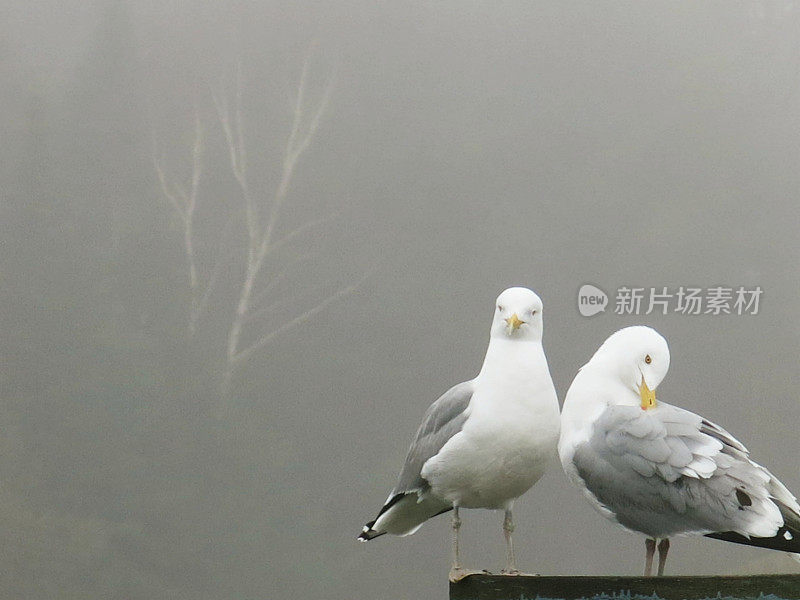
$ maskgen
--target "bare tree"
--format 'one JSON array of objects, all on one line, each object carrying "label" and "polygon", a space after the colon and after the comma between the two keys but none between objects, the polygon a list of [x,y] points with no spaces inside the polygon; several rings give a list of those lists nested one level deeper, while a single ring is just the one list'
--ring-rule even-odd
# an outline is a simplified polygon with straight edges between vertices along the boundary
[{"label": "bare tree", "polygon": [[[278,254],[279,250],[299,240],[333,218],[330,214],[308,220],[287,231],[285,215],[291,199],[289,193],[298,164],[311,143],[329,106],[334,80],[333,71],[313,99],[309,98],[310,63],[313,52],[308,51],[291,104],[291,125],[282,150],[276,185],[270,190],[256,190],[249,171],[246,118],[241,104],[244,91],[241,61],[237,65],[232,91],[224,91],[221,87],[211,91],[217,119],[224,136],[229,166],[239,191],[241,207],[228,222],[243,222],[243,248],[239,266],[242,277],[235,290],[235,308],[227,331],[220,385],[223,411],[227,403],[236,370],[286,331],[310,319],[334,302],[356,289],[367,275],[318,299],[310,306],[304,305],[293,315],[276,323],[269,318],[281,302],[276,300],[277,292],[297,264]],[[203,167],[205,128],[199,113],[195,111],[195,129],[190,180],[184,183],[166,172],[163,159],[154,151],[155,165],[163,195],[180,218],[183,228],[191,294],[191,303],[188,320],[190,337],[195,334],[200,317],[218,280],[220,269],[226,260],[224,244],[220,243],[213,272],[206,279],[200,275],[193,243],[193,224],[198,206],[197,198]]]},{"label": "bare tree", "polygon": [[215,107],[228,145],[230,166],[240,189],[244,205],[247,236],[245,274],[239,290],[236,310],[228,332],[226,351],[226,363],[221,382],[222,397],[227,397],[235,369],[286,329],[304,322],[339,297],[351,291],[352,285],[342,289],[275,329],[266,331],[246,344],[242,344],[242,330],[245,323],[261,316],[270,307],[263,303],[281,276],[277,275],[260,295],[254,297],[254,290],[268,257],[280,247],[314,227],[325,218],[307,222],[282,237],[276,235],[292,179],[299,160],[308,147],[328,106],[333,86],[333,77],[329,79],[315,105],[308,107],[306,99],[310,56],[310,52],[304,62],[294,100],[292,124],[283,152],[279,181],[272,194],[253,195],[248,176],[247,150],[244,135],[242,104],[242,79],[241,62],[237,69],[236,86],[233,102],[224,94],[214,94]]}]

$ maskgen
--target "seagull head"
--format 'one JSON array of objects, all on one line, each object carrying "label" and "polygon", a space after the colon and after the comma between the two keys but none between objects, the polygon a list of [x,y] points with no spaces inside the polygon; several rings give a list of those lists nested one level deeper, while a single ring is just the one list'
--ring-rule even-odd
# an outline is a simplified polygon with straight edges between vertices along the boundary
[{"label": "seagull head", "polygon": [[521,287],[513,287],[505,290],[497,298],[491,331],[491,336],[523,340],[540,340],[542,336],[542,302],[538,295],[529,289]]},{"label": "seagull head", "polygon": [[634,391],[640,399],[642,409],[649,409],[656,405],[655,391],[669,370],[670,356],[668,345],[664,337],[652,328],[644,326],[633,326],[619,330],[610,336],[597,351],[589,364],[598,363],[602,368],[610,370],[610,375],[619,378],[624,386]]}]

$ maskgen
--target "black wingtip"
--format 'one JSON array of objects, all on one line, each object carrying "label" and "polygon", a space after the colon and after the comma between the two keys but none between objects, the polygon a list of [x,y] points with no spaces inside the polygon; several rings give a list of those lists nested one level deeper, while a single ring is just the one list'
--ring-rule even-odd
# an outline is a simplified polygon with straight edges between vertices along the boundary
[{"label": "black wingtip", "polygon": [[705,534],[706,537],[712,538],[739,544],[764,548],[793,553],[800,553],[800,538],[794,536],[790,530],[785,527],[781,527],[776,536],[768,538],[760,537],[746,537],[734,532],[722,532]]},{"label": "black wingtip", "polygon": [[387,511],[404,497],[407,493],[398,493],[391,497],[381,509],[378,514],[375,520],[368,522],[363,528],[361,533],[356,538],[361,542],[365,542],[384,534],[387,532],[378,532],[372,529],[378,519]]},{"label": "black wingtip", "polygon": [[357,537],[358,541],[363,542],[368,541],[385,534],[387,532],[378,532],[372,529],[376,521],[371,521],[364,526],[362,531]]},{"label": "black wingtip", "polygon": [[[779,528],[775,536],[771,537],[746,537],[734,532],[723,532],[704,534],[707,537],[740,544],[765,548],[792,553],[800,553],[800,516],[780,501],[773,499],[772,501],[778,506],[784,519],[784,525]],[[741,504],[747,504],[739,498]]]}]

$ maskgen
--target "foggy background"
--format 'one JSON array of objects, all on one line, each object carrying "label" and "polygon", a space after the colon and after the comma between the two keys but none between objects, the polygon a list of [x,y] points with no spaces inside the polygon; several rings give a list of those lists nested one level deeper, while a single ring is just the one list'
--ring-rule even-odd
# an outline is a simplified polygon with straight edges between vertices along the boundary
[{"label": "foggy background", "polygon": [[[495,296],[509,285],[531,286],[544,300],[545,348],[561,400],[576,371],[612,331],[638,322],[654,326],[671,342],[672,366],[658,397],[696,411],[726,427],[795,492],[800,491],[796,356],[800,347],[797,190],[800,183],[800,9],[791,2],[281,2],[142,1],[12,2],[0,2],[0,180],[2,184],[0,474],[0,591],[10,598],[443,598],[450,561],[449,518],[439,516],[413,536],[356,543],[355,537],[384,501],[426,407],[451,385],[476,375],[484,355]],[[515,540],[521,569],[544,574],[639,574],[644,540],[617,530],[589,507],[554,464],[549,474],[517,503]],[[266,340],[235,367],[223,393],[230,335],[247,272],[248,238],[242,188],[236,179],[218,106],[241,107],[248,185],[263,228],[280,183],[299,82],[304,81],[300,137],[322,106],[317,127],[291,173],[273,239],[299,232],[261,263],[248,312],[236,350]],[[589,281],[612,294],[619,286],[762,286],[758,316],[613,315],[579,316],[576,290]],[[674,539],[669,574],[713,574],[794,569],[783,554],[702,539]],[[465,566],[499,571],[504,555],[500,513],[467,510],[462,531]],[[194,165],[200,165],[192,230],[197,287],[190,287],[184,220],[161,188],[157,163],[174,197],[189,198]],[[202,306],[190,336],[192,307]]]}]

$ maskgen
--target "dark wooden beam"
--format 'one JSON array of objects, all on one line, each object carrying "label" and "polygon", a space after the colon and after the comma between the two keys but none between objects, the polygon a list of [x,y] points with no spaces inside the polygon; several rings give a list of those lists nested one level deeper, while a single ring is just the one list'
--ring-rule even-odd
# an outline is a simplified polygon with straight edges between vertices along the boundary
[{"label": "dark wooden beam", "polygon": [[743,599],[759,599],[762,595],[774,600],[800,600],[800,574],[759,575],[743,576],[668,576],[651,578],[614,576],[512,576],[477,574],[468,576],[458,582],[450,584],[450,600],[512,600],[546,598],[569,600],[591,599],[597,596],[616,597],[656,596],[663,600],[695,600],[721,597]]}]

